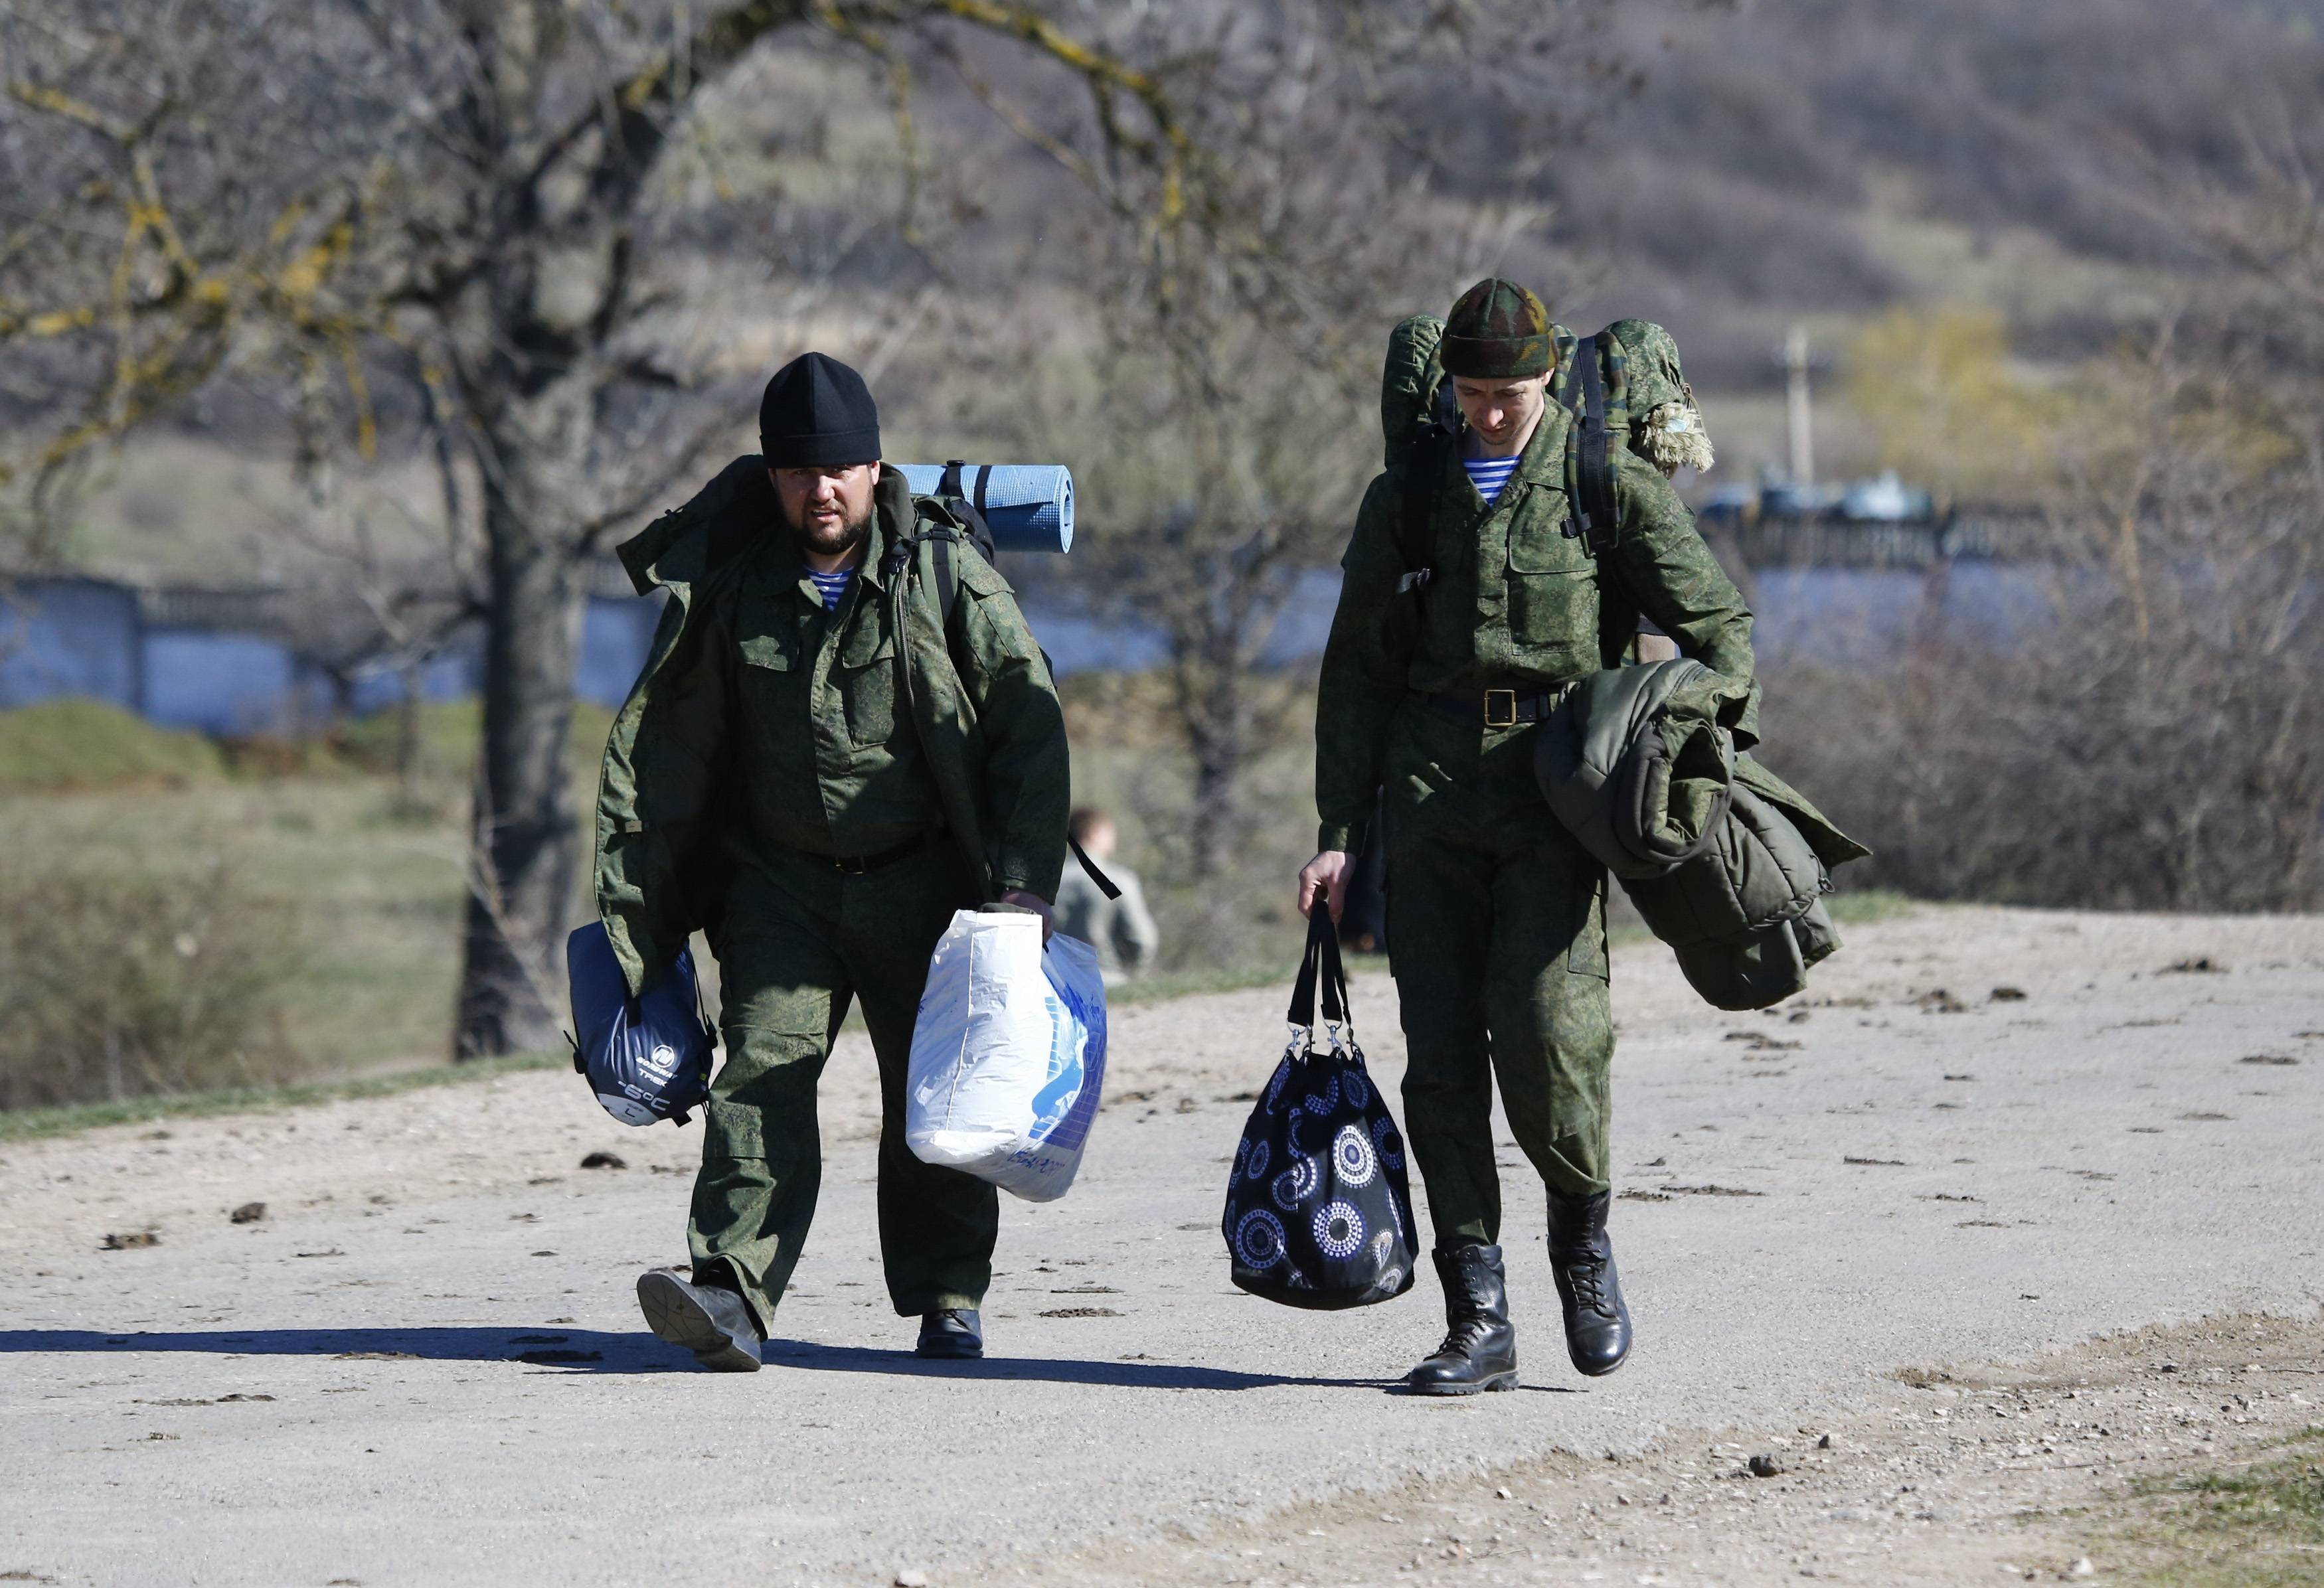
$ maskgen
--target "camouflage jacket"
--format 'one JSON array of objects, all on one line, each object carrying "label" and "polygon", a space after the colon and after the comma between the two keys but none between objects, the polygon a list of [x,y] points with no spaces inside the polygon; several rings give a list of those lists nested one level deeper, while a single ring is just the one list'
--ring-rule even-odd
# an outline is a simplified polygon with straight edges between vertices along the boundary
[{"label": "camouflage jacket", "polygon": [[[739,855],[792,849],[831,855],[872,854],[941,823],[964,851],[988,901],[1012,888],[1054,898],[1064,858],[1070,772],[1063,719],[1048,668],[1005,580],[967,544],[950,547],[960,593],[941,615],[930,519],[894,469],[882,470],[867,555],[838,610],[826,614],[786,532],[761,457],[740,458],[697,496],[618,549],[641,594],[659,586],[669,594],[646,665],[614,723],[604,755],[596,812],[595,903],[633,992],[677,954],[690,932],[718,923],[726,877]],[[882,564],[900,536],[909,537],[909,555],[892,572]]]},{"label": "camouflage jacket", "polygon": [[[1553,401],[1495,504],[1486,505],[1467,477],[1456,445],[1440,448],[1427,530],[1433,539],[1431,579],[1416,592],[1397,588],[1409,568],[1397,539],[1406,483],[1400,464],[1376,478],[1365,495],[1342,565],[1343,582],[1323,663],[1317,711],[1316,791],[1322,849],[1352,849],[1359,842],[1383,780],[1392,719],[1412,695],[1505,688],[1542,693],[1619,662],[1642,613],[1674,639],[1683,653],[1737,680],[1752,677],[1751,613],[1698,534],[1690,512],[1661,472],[1623,445],[1612,449],[1619,536],[1603,567],[1568,530],[1567,409]],[[1739,744],[1756,739],[1756,699],[1736,732]]]}]

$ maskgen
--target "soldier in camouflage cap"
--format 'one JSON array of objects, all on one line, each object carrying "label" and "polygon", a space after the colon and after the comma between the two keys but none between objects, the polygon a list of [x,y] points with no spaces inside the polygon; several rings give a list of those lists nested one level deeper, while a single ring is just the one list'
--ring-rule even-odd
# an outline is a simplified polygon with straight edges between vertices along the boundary
[{"label": "soldier in camouflage cap", "polygon": [[920,1317],[919,1355],[981,1356],[981,1318],[999,1223],[994,1186],[911,1154],[902,1124],[910,1040],[932,950],[957,908],[1049,912],[1063,867],[1070,781],[1063,718],[1049,671],[1005,580],[967,544],[950,544],[954,592],[945,606],[929,511],[881,454],[876,409],[860,375],[837,361],[809,353],[770,381],[760,418],[765,453],[739,459],[692,500],[620,548],[638,589],[669,592],[650,664],[616,721],[606,753],[597,824],[598,908],[633,994],[702,929],[720,965],[725,1061],[712,1085],[689,1230],[691,1275],[655,1269],[637,1290],[650,1326],[714,1370],[752,1371],[812,1220],[821,1172],[816,1083],[852,1002],[861,1006],[881,1083],[878,1225],[890,1297],[899,1315]]},{"label": "soldier in camouflage cap", "polygon": [[1554,328],[1541,299],[1528,289],[1497,277],[1480,281],[1459,298],[1447,318],[1439,356],[1445,372],[1455,379],[1487,380],[1546,377],[1555,363]]},{"label": "soldier in camouflage cap", "polygon": [[1609,1068],[1613,1046],[1604,919],[1605,872],[1550,814],[1533,775],[1537,729],[1568,684],[1620,661],[1641,613],[1717,673],[1751,676],[1750,615],[1661,471],[1624,446],[1613,449],[1616,535],[1600,553],[1573,533],[1566,461],[1572,415],[1547,390],[1571,339],[1523,286],[1490,278],[1465,292],[1446,321],[1440,355],[1460,410],[1449,445],[1417,445],[1371,483],[1358,514],[1322,671],[1317,713],[1318,854],[1299,875],[1298,908],[1342,911],[1353,852],[1384,791],[1388,944],[1409,1054],[1404,1097],[1407,1142],[1425,1184],[1450,1326],[1443,1344],[1406,1378],[1413,1391],[1443,1395],[1515,1388],[1517,1375],[1501,1256],[1492,1107],[1496,1079],[1512,1133],[1549,1189],[1549,1244],[1572,1363],[1586,1375],[1612,1372],[1627,1356],[1631,1334],[1609,1244]]}]

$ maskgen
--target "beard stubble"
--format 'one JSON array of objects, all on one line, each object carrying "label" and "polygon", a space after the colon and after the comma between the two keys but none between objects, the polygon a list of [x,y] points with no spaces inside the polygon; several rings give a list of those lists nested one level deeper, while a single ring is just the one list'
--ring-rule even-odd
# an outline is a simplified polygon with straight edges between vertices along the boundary
[{"label": "beard stubble", "polygon": [[838,529],[827,531],[817,530],[791,520],[787,509],[779,502],[779,510],[802,548],[819,555],[841,555],[858,548],[867,540],[869,529],[876,507],[868,507],[859,517],[844,521]]}]

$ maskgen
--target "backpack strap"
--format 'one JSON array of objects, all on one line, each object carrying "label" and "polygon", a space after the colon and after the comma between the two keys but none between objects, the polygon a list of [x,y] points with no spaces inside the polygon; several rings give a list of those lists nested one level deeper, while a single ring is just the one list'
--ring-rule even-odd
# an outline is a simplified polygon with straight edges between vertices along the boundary
[{"label": "backpack strap", "polygon": [[[892,588],[891,620],[899,634],[896,650],[899,689],[916,733],[921,730],[909,659],[910,647],[903,631],[908,607],[905,587],[914,570],[916,550],[924,541],[928,546],[936,586],[936,606],[949,647],[950,626],[963,588],[955,552],[964,532],[982,548],[990,546],[991,537],[981,512],[983,481],[981,473],[975,502],[959,494],[963,463],[949,461],[939,487],[939,499],[948,511],[962,510],[971,517],[968,526],[933,525],[917,536],[901,537],[889,548],[884,563]],[[1071,852],[1106,899],[1112,902],[1121,897],[1121,889],[1092,860],[1079,842],[1067,836]],[[1054,680],[1055,669],[1044,649],[1041,659]]]},{"label": "backpack strap", "polygon": [[1094,862],[1078,840],[1068,834],[1068,844],[1074,857],[1107,901],[1118,901],[1121,896],[1121,890]]},{"label": "backpack strap", "polygon": [[1428,528],[1448,434],[1441,424],[1432,423],[1412,445],[1405,458],[1405,476],[1399,507],[1397,544],[1408,570],[1397,581],[1397,594],[1422,592],[1434,577],[1428,554],[1433,548]]},{"label": "backpack strap", "polygon": [[1598,558],[1613,548],[1618,535],[1618,514],[1615,500],[1606,390],[1602,364],[1610,338],[1604,331],[1576,344],[1574,353],[1575,394],[1579,399],[1572,404],[1576,421],[1577,467],[1574,508],[1576,531],[1589,555]]}]

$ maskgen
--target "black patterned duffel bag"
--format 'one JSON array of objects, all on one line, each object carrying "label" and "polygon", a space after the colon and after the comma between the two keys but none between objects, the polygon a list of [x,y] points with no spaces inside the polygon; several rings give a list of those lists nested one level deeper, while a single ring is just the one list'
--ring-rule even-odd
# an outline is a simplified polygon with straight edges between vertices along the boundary
[{"label": "black patterned duffel bag", "polygon": [[[1414,1279],[1413,1223],[1401,1137],[1355,1043],[1337,935],[1319,898],[1290,1007],[1291,1041],[1248,1122],[1234,1159],[1222,1223],[1235,1285],[1275,1302],[1318,1310],[1351,1308],[1393,1299],[1410,1288]],[[1319,981],[1328,1046],[1318,1052],[1314,1030]]]}]

